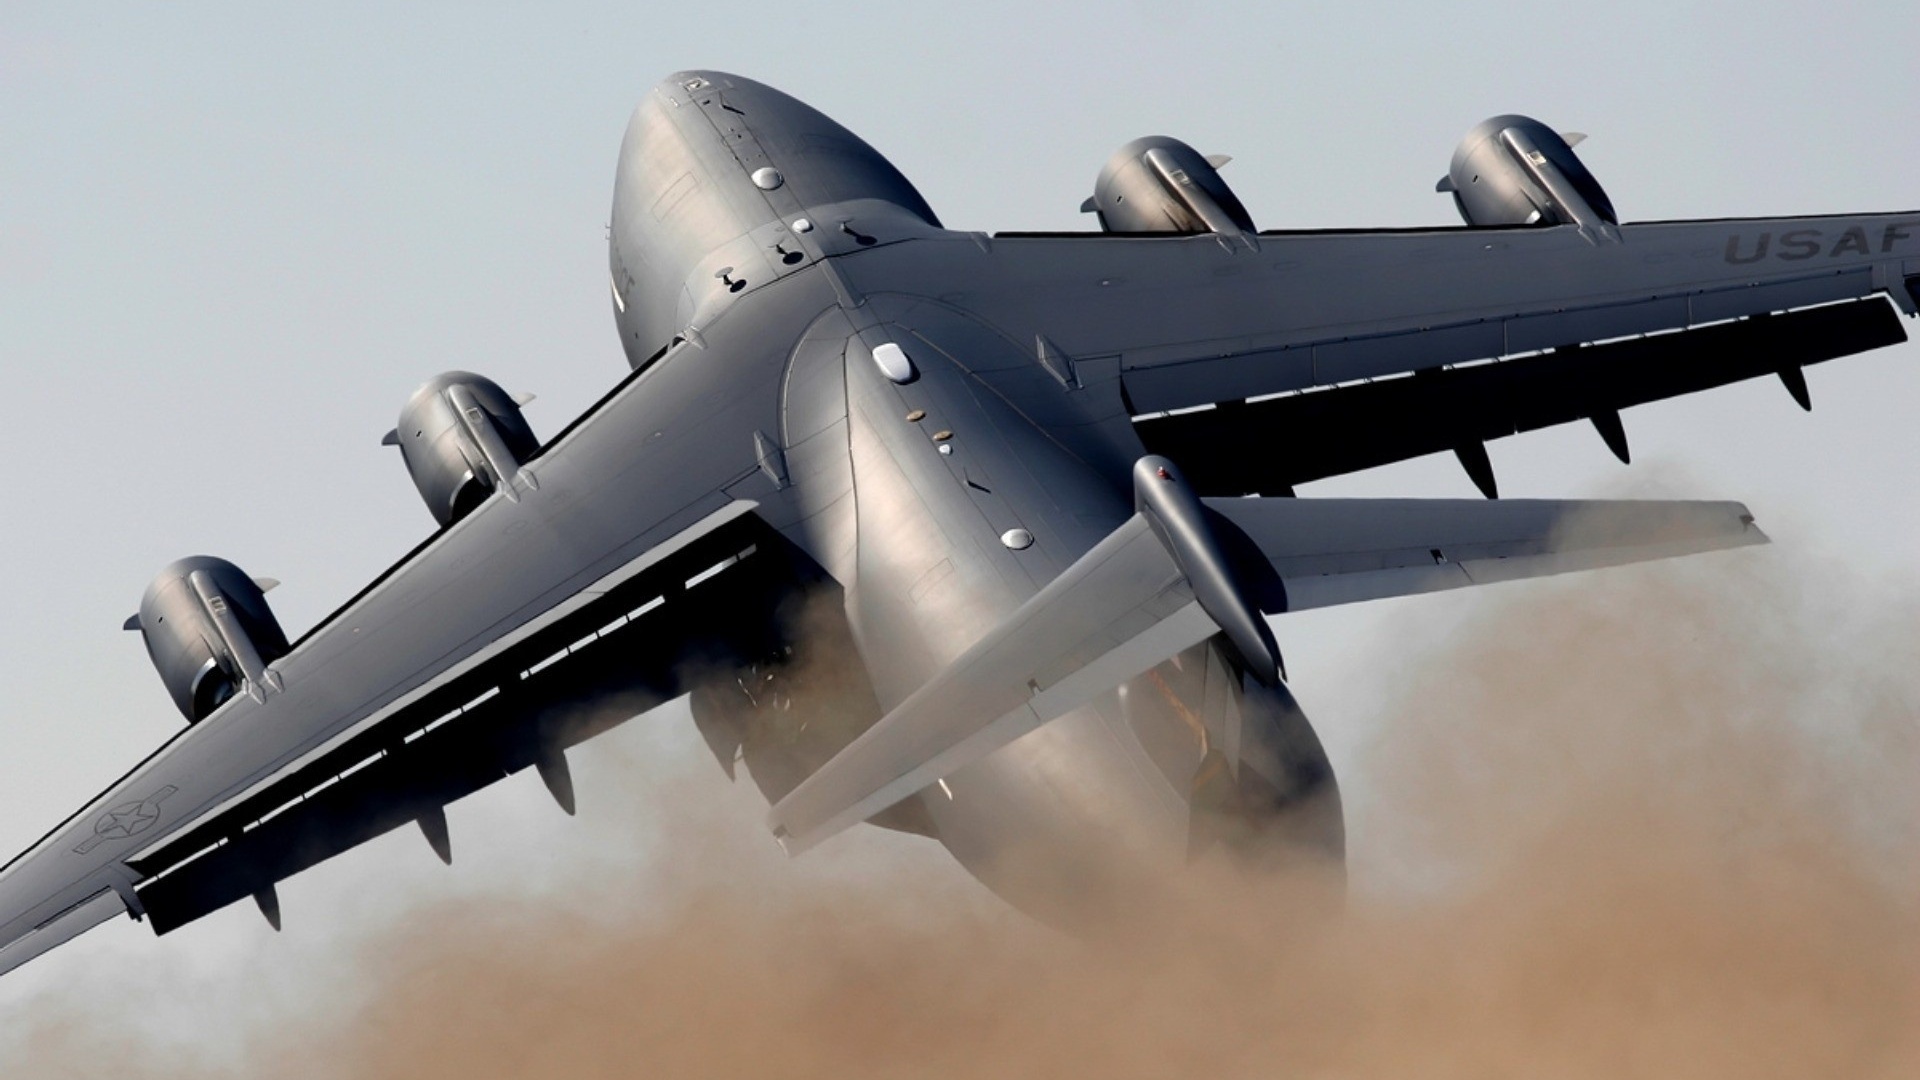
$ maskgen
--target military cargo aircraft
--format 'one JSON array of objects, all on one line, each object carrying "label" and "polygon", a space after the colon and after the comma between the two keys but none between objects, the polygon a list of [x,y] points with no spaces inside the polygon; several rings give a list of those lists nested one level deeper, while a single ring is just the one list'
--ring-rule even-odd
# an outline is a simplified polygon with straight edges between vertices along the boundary
[{"label": "military cargo aircraft", "polygon": [[[1623,224],[1567,136],[1524,116],[1498,116],[1471,130],[1442,181],[1464,228],[1261,232],[1209,157],[1170,137],[1137,139],[1106,162],[1085,205],[1098,228],[1061,234],[951,232],[890,162],[844,127],[782,92],[734,75],[673,74],[637,107],[620,150],[610,229],[610,305],[632,372],[572,424],[542,442],[507,391],[479,375],[451,371],[422,386],[389,434],[438,527],[416,548],[298,639],[279,627],[260,581],[219,558],[189,557],[164,569],[131,618],[186,726],[0,873],[0,971],[123,913],[164,933],[242,899],[280,925],[279,881],[389,830],[415,826],[450,861],[449,803],[529,767],[571,813],[570,747],[682,695],[723,770],[744,768],[771,803],[770,830],[796,854],[859,821],[925,835],[1017,907],[1066,922],[1103,887],[1172,874],[1199,854],[1261,865],[1344,856],[1340,798],[1325,752],[1289,691],[1271,620],[1300,610],[1765,542],[1739,503],[1498,500],[1486,440],[1584,420],[1626,461],[1625,407],[1755,377],[1777,377],[1806,406],[1803,366],[1903,341],[1920,295],[1920,213]],[[1437,451],[1454,453],[1487,500],[1295,499],[1297,484]]]}]

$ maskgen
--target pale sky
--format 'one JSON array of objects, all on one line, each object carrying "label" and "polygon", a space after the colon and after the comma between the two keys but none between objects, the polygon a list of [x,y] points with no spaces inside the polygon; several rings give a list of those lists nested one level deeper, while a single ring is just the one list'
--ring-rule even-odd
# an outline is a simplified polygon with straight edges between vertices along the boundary
[{"label": "pale sky", "polygon": [[[717,67],[767,82],[818,106],[892,157],[950,226],[993,230],[1091,228],[1076,211],[1106,155],[1132,137],[1163,132],[1235,158],[1225,174],[1261,228],[1452,224],[1452,204],[1432,190],[1457,140],[1482,117],[1515,110],[1591,137],[1578,149],[1626,220],[1920,208],[1920,141],[1914,137],[1920,10],[1897,3],[1532,5],[1059,3],[571,4],[79,5],[10,2],[0,16],[0,356],[9,420],[0,661],[0,850],[23,849],[180,725],[135,636],[118,629],[155,570],[185,553],[216,553],[285,583],[270,600],[297,635],[420,540],[431,526],[396,454],[377,445],[410,390],[440,370],[465,367],[539,396],[528,417],[542,436],[556,431],[626,372],[609,314],[604,234],[615,153],[632,105],[659,78],[682,67]],[[1559,498],[1640,492],[1746,500],[1776,542],[1764,555],[1782,574],[1817,573],[1861,594],[1920,583],[1920,366],[1912,344],[1811,369],[1810,417],[1771,379],[1626,413],[1636,465],[1623,470],[1585,425],[1492,444],[1503,495]],[[224,971],[276,954],[323,984],[325,949],[354,925],[328,905],[390,914],[416,898],[511,887],[567,860],[646,862],[647,848],[597,849],[519,779],[455,809],[456,869],[443,871],[415,838],[391,838],[282,887],[290,921],[340,923],[269,941],[256,913],[235,908],[165,940],[118,921],[0,984],[0,1008],[136,960],[144,971],[190,971],[217,989]],[[1377,643],[1387,620],[1442,632],[1480,599],[1452,594],[1275,624],[1297,688],[1341,769],[1361,704],[1392,665]],[[591,816],[594,782],[643,786],[683,769],[702,790],[725,787],[677,708],[630,725],[583,768],[583,816]],[[1312,486],[1301,493],[1468,497],[1474,490],[1449,456]],[[186,1032],[214,1022],[220,1006],[176,1002]],[[923,859],[882,839],[851,842],[874,858]],[[1342,771],[1350,801],[1365,805],[1368,777]],[[753,801],[730,796],[745,828],[758,827]]]}]

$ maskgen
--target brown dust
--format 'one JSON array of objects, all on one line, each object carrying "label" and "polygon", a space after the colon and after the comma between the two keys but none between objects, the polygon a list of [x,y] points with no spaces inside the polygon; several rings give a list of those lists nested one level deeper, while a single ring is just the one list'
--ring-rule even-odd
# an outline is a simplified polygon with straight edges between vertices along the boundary
[{"label": "brown dust", "polygon": [[[251,1020],[239,1075],[305,1078],[686,1077],[1667,1077],[1690,1078],[1920,1077],[1920,604],[1884,595],[1839,599],[1782,583],[1778,560],[1734,554],[1579,577],[1539,589],[1491,592],[1445,641],[1423,639],[1411,606],[1390,696],[1352,760],[1334,760],[1348,795],[1354,861],[1345,909],[1330,914],[1314,875],[1251,883],[1218,866],[1194,867],[1171,902],[1139,914],[1139,923],[1085,942],[1063,938],[932,875],[879,865],[803,878],[737,822],[680,814],[645,867],[646,897],[608,919],[522,899],[436,906],[369,931],[347,964],[358,996],[346,1008]],[[228,1069],[128,1038],[87,1002],[54,1002],[7,1023],[33,1032],[7,1076],[209,1076]],[[1314,714],[1322,726],[1357,720]]]}]

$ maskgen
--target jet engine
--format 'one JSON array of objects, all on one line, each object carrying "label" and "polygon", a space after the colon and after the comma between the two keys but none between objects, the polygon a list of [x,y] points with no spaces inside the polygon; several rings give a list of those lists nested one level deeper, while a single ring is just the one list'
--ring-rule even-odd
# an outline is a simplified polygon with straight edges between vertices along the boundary
[{"label": "jet engine", "polygon": [[174,702],[191,725],[206,717],[237,693],[245,692],[259,700],[281,687],[280,676],[268,666],[289,652],[289,643],[263,594],[276,583],[251,579],[230,561],[198,555],[168,565],[145,591],[138,613],[127,621],[124,628],[141,632],[150,656]]},{"label": "jet engine", "polygon": [[1103,229],[1109,232],[1242,235],[1256,231],[1243,205],[1219,175],[1218,168],[1227,162],[1225,155],[1203,156],[1183,141],[1163,136],[1151,136],[1129,142],[1109,158],[1096,180],[1095,194],[1081,205],[1082,212],[1096,212]]},{"label": "jet engine", "polygon": [[397,427],[383,438],[383,445],[398,445],[413,481],[437,522],[444,527],[460,519],[497,490],[517,502],[519,487],[538,487],[532,474],[521,469],[540,447],[520,408],[532,399],[531,395],[510,396],[493,381],[471,373],[456,371],[441,374],[417,389],[402,410]]},{"label": "jet engine", "polygon": [[1482,122],[1469,132],[1453,154],[1449,172],[1436,186],[1436,191],[1451,194],[1464,221],[1474,226],[1575,225],[1589,238],[1617,239],[1618,216],[1603,189],[1573,151],[1572,146],[1585,138],[1579,134],[1563,136],[1536,120],[1520,115],[1500,115]]}]

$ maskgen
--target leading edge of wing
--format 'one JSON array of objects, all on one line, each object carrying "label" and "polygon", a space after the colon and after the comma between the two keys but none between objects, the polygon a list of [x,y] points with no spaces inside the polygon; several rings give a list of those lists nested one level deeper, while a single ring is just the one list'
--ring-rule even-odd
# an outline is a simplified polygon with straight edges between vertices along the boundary
[{"label": "leading edge of wing", "polygon": [[[1275,229],[1259,230],[1255,235],[1262,237],[1370,236],[1374,235],[1495,234],[1522,232],[1539,232],[1557,227],[1571,229],[1576,227],[1532,224],[1490,225],[1443,224],[1420,226],[1378,226]],[[991,233],[993,239],[1154,240],[1187,240],[1211,234],[1182,234],[1080,230],[1005,230]],[[1779,215],[1758,215],[1697,218],[1653,219],[1620,223],[1620,227],[1708,224],[1745,224],[1780,220]],[[1863,211],[1796,215],[1795,220],[1817,221],[1853,219],[1863,217],[1920,217],[1920,209],[1910,210]]]}]

